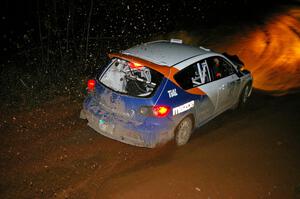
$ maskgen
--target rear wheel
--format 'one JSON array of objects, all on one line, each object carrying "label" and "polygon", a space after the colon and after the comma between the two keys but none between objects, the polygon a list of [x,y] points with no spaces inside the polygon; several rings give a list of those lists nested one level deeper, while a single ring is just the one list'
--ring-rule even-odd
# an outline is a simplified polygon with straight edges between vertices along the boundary
[{"label": "rear wheel", "polygon": [[177,146],[181,146],[186,144],[188,141],[192,133],[193,127],[193,122],[191,117],[186,117],[179,123],[176,129],[175,136],[175,141],[177,145]]}]

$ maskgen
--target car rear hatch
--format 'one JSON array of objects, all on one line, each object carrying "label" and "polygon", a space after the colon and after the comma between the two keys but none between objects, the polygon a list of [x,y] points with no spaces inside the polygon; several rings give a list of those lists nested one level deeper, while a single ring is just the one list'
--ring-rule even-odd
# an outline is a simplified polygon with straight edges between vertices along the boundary
[{"label": "car rear hatch", "polygon": [[[153,107],[159,98],[162,91],[167,81],[163,74],[152,68],[148,67],[143,64],[119,58],[113,58],[109,64],[99,76],[97,77],[94,91],[89,94],[84,103],[84,109],[87,110],[87,117],[90,126],[103,135],[131,144],[145,146],[144,140],[154,140],[146,137],[148,136],[153,136],[146,132],[151,131],[151,127],[145,129],[145,121],[150,120],[147,114],[144,115],[140,113],[142,107]],[[140,126],[144,128],[139,128],[139,132],[143,131],[145,133],[137,133],[136,131]]]}]

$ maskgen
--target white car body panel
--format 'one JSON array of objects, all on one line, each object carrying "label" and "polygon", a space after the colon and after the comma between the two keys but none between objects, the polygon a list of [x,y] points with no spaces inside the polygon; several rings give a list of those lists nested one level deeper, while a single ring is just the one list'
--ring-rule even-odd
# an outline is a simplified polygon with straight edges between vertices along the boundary
[{"label": "white car body panel", "polygon": [[151,42],[142,44],[131,48],[121,52],[124,54],[129,55],[130,55],[141,58],[148,61],[161,65],[169,66],[170,67],[174,65],[183,60],[189,59],[192,57],[200,55],[207,53],[208,52],[200,48],[194,47],[188,45],[177,43],[171,43],[168,41],[159,41],[157,42]]}]

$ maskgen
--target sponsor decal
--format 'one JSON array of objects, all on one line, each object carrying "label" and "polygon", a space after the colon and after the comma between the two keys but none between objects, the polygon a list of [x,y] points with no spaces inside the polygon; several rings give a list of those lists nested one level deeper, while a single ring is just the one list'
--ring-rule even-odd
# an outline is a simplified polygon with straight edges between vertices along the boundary
[{"label": "sponsor decal", "polygon": [[194,107],[194,100],[189,102],[174,108],[173,109],[173,115],[176,115],[186,111]]},{"label": "sponsor decal", "polygon": [[177,88],[170,90],[167,91],[169,95],[169,99],[170,98],[174,97],[178,95],[176,89]]}]

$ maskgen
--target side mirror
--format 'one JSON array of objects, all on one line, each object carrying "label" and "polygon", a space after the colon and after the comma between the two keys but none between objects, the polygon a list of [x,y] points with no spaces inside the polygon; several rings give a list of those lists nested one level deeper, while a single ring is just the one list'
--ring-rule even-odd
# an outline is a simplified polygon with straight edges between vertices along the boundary
[{"label": "side mirror", "polygon": [[238,71],[242,71],[241,70],[243,67],[244,66],[240,64],[236,64]]},{"label": "side mirror", "polygon": [[242,69],[241,72],[244,74],[249,74],[250,72],[250,71],[246,69]]}]

